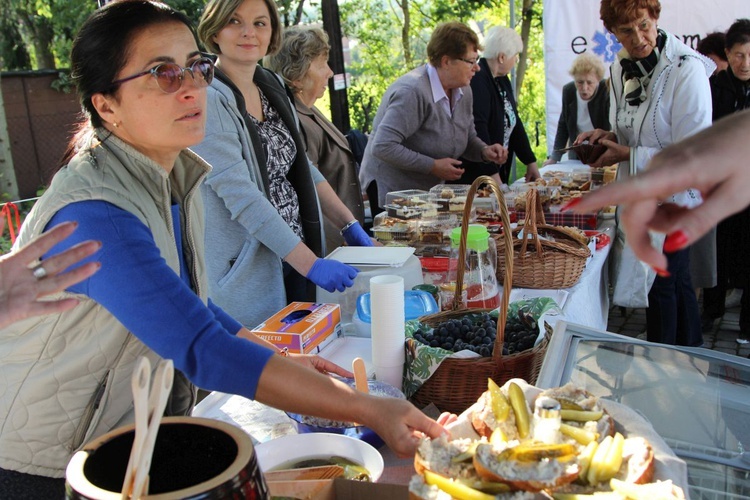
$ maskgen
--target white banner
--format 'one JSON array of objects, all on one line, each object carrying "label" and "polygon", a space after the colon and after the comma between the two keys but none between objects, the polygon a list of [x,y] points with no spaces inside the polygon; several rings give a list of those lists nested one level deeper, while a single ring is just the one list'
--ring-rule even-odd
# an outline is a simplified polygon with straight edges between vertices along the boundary
[{"label": "white banner", "polygon": [[[562,87],[573,79],[567,72],[576,56],[587,51],[593,52],[602,58],[607,69],[605,77],[609,76],[609,68],[621,46],[613,35],[605,29],[599,15],[600,0],[544,0],[543,11],[543,21],[545,41],[546,103],[547,140],[548,152],[552,149],[560,111],[562,106]],[[661,0],[662,9],[658,25],[683,40],[686,44],[694,48],[702,37],[714,31],[725,31],[738,18],[750,18],[750,0]]]}]

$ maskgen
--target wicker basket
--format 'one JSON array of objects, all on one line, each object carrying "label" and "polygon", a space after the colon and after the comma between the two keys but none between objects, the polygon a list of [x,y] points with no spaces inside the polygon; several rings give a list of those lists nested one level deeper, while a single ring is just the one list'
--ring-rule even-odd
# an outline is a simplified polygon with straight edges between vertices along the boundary
[{"label": "wicker basket", "polygon": [[[521,288],[544,289],[557,289],[571,287],[577,283],[585,267],[590,251],[586,243],[565,230],[546,224],[539,196],[535,189],[530,189],[527,194],[527,208],[524,223],[512,231],[514,253],[513,284]],[[497,278],[502,280],[506,267],[500,258],[497,267]],[[498,256],[505,246],[503,242],[497,240]],[[518,233],[522,231],[532,237],[518,238]],[[540,235],[554,238],[552,240],[538,238]]]},{"label": "wicker basket", "polygon": [[[533,348],[513,355],[502,356],[504,333],[514,269],[512,243],[509,237],[504,237],[506,248],[502,253],[506,260],[504,268],[509,270],[503,273],[503,294],[499,311],[497,333],[491,357],[471,358],[446,358],[431,377],[421,386],[411,398],[412,402],[421,407],[433,403],[441,410],[459,414],[474,403],[487,388],[487,379],[491,378],[500,385],[512,378],[522,378],[533,385],[539,373],[551,333],[548,328],[542,342]],[[501,219],[504,227],[510,227],[504,196],[494,180],[486,176],[481,176],[474,181],[467,195],[458,254],[457,277],[456,290],[461,289],[463,282],[463,274],[469,215],[477,188],[482,184],[488,184],[499,201]],[[452,310],[421,317],[420,322],[433,327],[446,320],[463,316],[469,312],[487,312],[491,309],[461,309],[460,297],[456,297],[453,303]]]}]

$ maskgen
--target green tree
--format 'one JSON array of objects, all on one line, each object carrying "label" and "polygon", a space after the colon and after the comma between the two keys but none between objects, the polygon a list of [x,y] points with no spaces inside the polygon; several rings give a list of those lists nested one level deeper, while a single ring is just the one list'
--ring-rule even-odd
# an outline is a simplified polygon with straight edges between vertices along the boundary
[{"label": "green tree", "polygon": [[[7,69],[51,69],[68,66],[68,55],[72,38],[80,25],[89,13],[94,10],[96,4],[90,0],[0,0],[0,6],[5,14],[3,22],[11,26],[4,34],[12,36],[3,39],[4,47],[16,45],[16,50],[27,53],[28,57],[5,59]],[[22,42],[23,50],[19,47],[18,42]],[[13,36],[15,32],[21,37]]]},{"label": "green tree", "polygon": [[5,16],[0,16],[0,68],[7,70],[11,70],[19,68],[31,68],[31,58],[26,48],[16,23],[12,18]]},{"label": "green tree", "polygon": [[[3,59],[4,69],[44,69],[67,68],[70,64],[69,55],[73,39],[78,30],[85,20],[97,7],[95,0],[0,0],[0,10],[5,14],[0,22],[3,26],[0,35],[0,53]],[[166,3],[183,12],[196,23],[205,5],[205,0],[166,0]]]}]

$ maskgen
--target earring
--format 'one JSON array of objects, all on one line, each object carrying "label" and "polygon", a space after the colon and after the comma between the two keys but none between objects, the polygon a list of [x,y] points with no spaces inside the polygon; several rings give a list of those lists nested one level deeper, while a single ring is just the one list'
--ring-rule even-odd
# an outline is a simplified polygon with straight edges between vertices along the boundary
[{"label": "earring", "polygon": [[115,121],[111,124],[116,128],[120,127],[119,126],[119,124]]}]

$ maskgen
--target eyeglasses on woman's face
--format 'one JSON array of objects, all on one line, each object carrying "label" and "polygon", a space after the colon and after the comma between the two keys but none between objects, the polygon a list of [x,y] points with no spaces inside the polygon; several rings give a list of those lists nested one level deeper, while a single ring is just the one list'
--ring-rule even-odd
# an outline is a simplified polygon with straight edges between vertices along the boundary
[{"label": "eyeglasses on woman's face", "polygon": [[649,32],[655,24],[650,18],[645,18],[638,21],[625,25],[618,26],[614,29],[614,33],[619,37],[628,38],[633,37],[636,33],[645,34]]},{"label": "eyeglasses on woman's face", "polygon": [[195,84],[199,87],[207,87],[211,82],[214,75],[214,63],[210,58],[202,57],[194,62],[188,67],[182,67],[176,63],[168,62],[162,63],[150,69],[112,82],[112,85],[117,85],[147,75],[151,75],[155,78],[160,89],[164,92],[169,94],[176,93],[182,86],[184,79],[185,72],[189,72]]},{"label": "eyeglasses on woman's face", "polygon": [[473,67],[478,64],[479,58],[471,59],[460,57],[456,59],[459,60],[465,63],[470,67],[474,68]]}]

